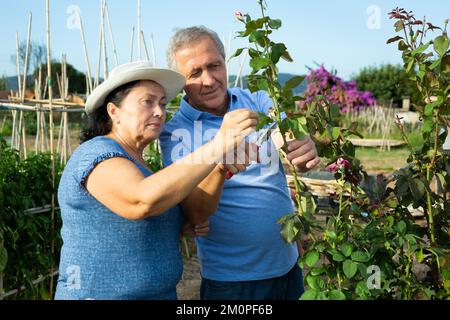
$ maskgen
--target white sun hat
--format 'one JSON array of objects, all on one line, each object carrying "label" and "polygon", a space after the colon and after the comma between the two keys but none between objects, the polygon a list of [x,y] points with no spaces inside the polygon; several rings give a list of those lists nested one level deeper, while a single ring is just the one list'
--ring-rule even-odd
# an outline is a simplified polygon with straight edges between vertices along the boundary
[{"label": "white sun hat", "polygon": [[103,105],[107,96],[115,89],[127,83],[139,80],[151,80],[156,82],[162,86],[165,92],[167,101],[172,101],[183,88],[185,84],[185,77],[179,73],[169,69],[157,68],[153,67],[148,61],[137,61],[135,62],[128,63],[115,67],[110,73],[109,78],[94,89],[87,99],[85,106],[85,111],[88,115]]}]

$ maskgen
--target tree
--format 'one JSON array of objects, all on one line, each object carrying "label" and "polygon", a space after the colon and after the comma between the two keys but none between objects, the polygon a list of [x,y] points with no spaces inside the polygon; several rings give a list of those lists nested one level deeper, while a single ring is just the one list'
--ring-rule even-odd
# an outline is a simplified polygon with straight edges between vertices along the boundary
[{"label": "tree", "polygon": [[[29,64],[27,73],[30,73],[36,70],[41,64],[45,62],[46,56],[46,45],[31,41],[29,48],[29,56],[28,58]],[[26,41],[21,41],[19,44],[19,55],[20,71],[23,75],[24,70],[26,55],[26,45],[27,47]],[[16,53],[11,56],[11,63],[16,65]]]},{"label": "tree", "polygon": [[395,106],[401,107],[402,101],[405,96],[410,97],[411,102],[414,104],[423,104],[420,100],[419,93],[414,83],[408,79],[408,77],[403,67],[399,65],[386,64],[379,66],[372,66],[361,69],[360,72],[352,77],[356,81],[357,87],[361,90],[372,92],[375,97],[380,104],[388,105],[392,102]]},{"label": "tree", "polygon": [[[68,90],[71,93],[77,93],[84,94],[86,91],[86,78],[85,74],[79,71],[70,64],[66,62],[67,74],[68,79],[69,77]],[[61,96],[58,86],[57,79],[57,73],[61,78],[61,62],[53,61],[51,65],[52,69],[52,87],[53,91],[56,96]],[[42,81],[45,81],[47,74],[47,64],[41,64],[42,74]],[[38,67],[34,72],[34,77],[37,78],[39,71]]]},{"label": "tree", "polygon": [[2,76],[0,79],[0,90],[7,90],[8,88],[8,84],[7,80],[5,76]]}]

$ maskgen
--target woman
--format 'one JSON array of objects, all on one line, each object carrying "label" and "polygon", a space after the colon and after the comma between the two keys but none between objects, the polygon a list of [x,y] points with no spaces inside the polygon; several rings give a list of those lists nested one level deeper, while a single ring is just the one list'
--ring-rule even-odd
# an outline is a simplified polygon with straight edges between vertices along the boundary
[{"label": "woman", "polygon": [[176,299],[176,285],[182,274],[182,261],[179,248],[179,237],[183,218],[177,204],[190,194],[194,187],[216,168],[218,162],[248,135],[255,130],[257,115],[247,110],[237,110],[227,114],[217,135],[211,142],[172,165],[153,174],[142,157],[144,148],[151,142],[159,137],[165,118],[165,106],[184,86],[184,77],[174,71],[152,68],[147,62],[136,62],[119,66],[111,72],[110,78],[95,89],[86,102],[86,111],[89,117],[89,126],[83,133],[83,142],[68,161],[59,185],[58,196],[63,222],[61,233],[64,242],[61,252],[60,271],[55,299]]}]

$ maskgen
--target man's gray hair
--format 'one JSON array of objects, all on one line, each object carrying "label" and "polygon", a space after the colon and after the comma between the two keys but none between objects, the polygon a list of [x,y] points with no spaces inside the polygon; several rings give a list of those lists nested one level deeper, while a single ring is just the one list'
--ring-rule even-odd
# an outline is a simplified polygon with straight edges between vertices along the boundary
[{"label": "man's gray hair", "polygon": [[169,67],[173,70],[178,71],[176,60],[176,54],[179,50],[190,46],[203,39],[207,37],[211,38],[215,44],[221,56],[225,59],[225,53],[224,46],[217,33],[204,26],[195,26],[187,28],[178,29],[171,39],[166,53],[167,63]]}]

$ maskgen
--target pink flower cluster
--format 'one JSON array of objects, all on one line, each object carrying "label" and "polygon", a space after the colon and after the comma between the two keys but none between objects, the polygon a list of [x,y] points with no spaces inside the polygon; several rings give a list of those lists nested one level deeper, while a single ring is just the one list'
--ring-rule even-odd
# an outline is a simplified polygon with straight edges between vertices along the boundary
[{"label": "pink flower cluster", "polygon": [[331,164],[327,166],[327,170],[331,173],[340,173],[343,177],[345,181],[355,184],[359,183],[361,179],[359,174],[355,171],[351,170],[350,162],[347,160],[343,158],[338,158],[336,162]]},{"label": "pink flower cluster", "polygon": [[302,107],[306,104],[311,102],[316,95],[325,95],[331,103],[341,106],[341,112],[357,111],[369,106],[374,105],[376,101],[372,93],[368,91],[363,92],[358,90],[355,81],[351,81],[347,82],[336,76],[337,74],[327,71],[322,64],[320,68],[310,71],[310,74],[306,78],[308,85],[305,94],[306,101],[300,101],[300,106]]},{"label": "pink flower cluster", "polygon": [[340,158],[334,163],[330,164],[327,168],[327,170],[331,173],[335,173],[339,170],[340,170],[344,172],[346,171],[350,168],[350,164],[348,160],[341,158]]}]

